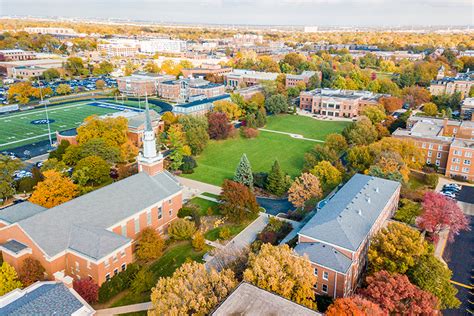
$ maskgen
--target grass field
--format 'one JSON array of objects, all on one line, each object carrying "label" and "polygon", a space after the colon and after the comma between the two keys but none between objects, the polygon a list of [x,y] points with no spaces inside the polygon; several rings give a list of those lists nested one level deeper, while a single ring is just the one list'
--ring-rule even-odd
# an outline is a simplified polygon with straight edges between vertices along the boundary
[{"label": "grass field", "polygon": [[[39,141],[48,139],[48,129],[47,124],[33,124],[32,121],[46,119],[45,107],[41,107],[36,109],[4,115],[0,115],[0,150],[4,150],[34,143]],[[48,107],[48,115],[50,120],[55,120],[50,125],[53,138],[56,131],[62,131],[78,127],[83,121],[87,117],[91,115],[103,115],[109,113],[118,112],[116,109],[87,105],[92,102],[103,102],[101,101],[78,101],[65,104],[57,105],[52,105]],[[128,101],[130,107],[133,101]],[[138,107],[136,102],[133,107]],[[105,101],[108,103],[115,103],[110,101]]]},{"label": "grass field", "polygon": [[[224,179],[233,177],[237,165],[242,154],[245,153],[249,159],[254,172],[269,172],[273,163],[277,159],[284,171],[293,177],[299,175],[303,166],[304,154],[312,148],[316,143],[311,141],[292,138],[287,135],[261,131],[259,136],[254,139],[248,139],[240,138],[221,141],[211,141],[202,154],[197,159],[198,166],[193,174],[183,174],[184,177],[216,185],[221,185]],[[321,121],[306,117],[284,116],[270,117],[266,129],[302,134],[308,138],[324,140],[327,134],[341,131],[349,123],[343,122]]]}]

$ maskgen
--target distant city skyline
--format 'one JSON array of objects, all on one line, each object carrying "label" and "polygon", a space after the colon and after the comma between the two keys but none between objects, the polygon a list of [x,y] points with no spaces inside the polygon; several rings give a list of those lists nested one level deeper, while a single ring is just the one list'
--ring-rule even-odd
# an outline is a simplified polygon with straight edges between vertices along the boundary
[{"label": "distant city skyline", "polygon": [[471,0],[349,0],[160,0],[33,0],[0,0],[0,16],[23,16],[98,19],[129,19],[133,21],[188,23],[223,24],[277,25],[354,26],[377,26],[474,25],[474,6]]}]

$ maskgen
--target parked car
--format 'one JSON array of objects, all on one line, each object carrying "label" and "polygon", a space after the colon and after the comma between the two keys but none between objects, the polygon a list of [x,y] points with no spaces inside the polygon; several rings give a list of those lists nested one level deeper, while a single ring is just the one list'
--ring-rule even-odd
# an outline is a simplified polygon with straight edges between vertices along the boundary
[{"label": "parked car", "polygon": [[445,184],[443,187],[443,189],[453,189],[459,191],[460,191],[462,187],[460,185],[453,183],[449,183],[451,184]]},{"label": "parked car", "polygon": [[456,194],[452,192],[441,192],[441,194],[447,197],[452,199],[456,199]]}]

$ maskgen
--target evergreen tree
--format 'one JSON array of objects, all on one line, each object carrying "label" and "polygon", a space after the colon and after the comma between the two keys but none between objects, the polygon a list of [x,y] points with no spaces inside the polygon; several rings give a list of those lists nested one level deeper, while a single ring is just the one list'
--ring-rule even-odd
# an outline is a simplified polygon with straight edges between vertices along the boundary
[{"label": "evergreen tree", "polygon": [[270,192],[276,195],[280,196],[284,194],[287,190],[289,186],[289,184],[286,176],[283,171],[282,171],[278,161],[276,159],[268,176],[268,177],[266,189]]},{"label": "evergreen tree", "polygon": [[241,158],[236,170],[234,177],[234,181],[245,185],[249,187],[249,188],[253,188],[253,175],[250,163],[245,153],[244,153]]},{"label": "evergreen tree", "polygon": [[267,121],[266,116],[265,109],[260,109],[262,110],[257,111],[256,116],[256,124],[258,128],[261,128],[265,126]]}]

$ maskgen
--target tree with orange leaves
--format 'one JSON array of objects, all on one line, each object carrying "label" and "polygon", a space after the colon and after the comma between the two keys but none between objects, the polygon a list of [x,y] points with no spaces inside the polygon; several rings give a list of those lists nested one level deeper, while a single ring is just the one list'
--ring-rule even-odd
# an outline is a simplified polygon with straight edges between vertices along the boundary
[{"label": "tree with orange leaves", "polygon": [[77,185],[72,182],[69,178],[54,170],[49,170],[43,173],[44,177],[44,180],[38,183],[30,199],[30,202],[49,208],[62,204],[72,199],[78,195],[79,191]]},{"label": "tree with orange leaves", "polygon": [[387,313],[382,310],[379,305],[370,301],[359,296],[355,296],[353,297],[349,297],[336,299],[334,303],[330,305],[326,312],[326,316],[360,316],[369,315],[378,316],[387,315]]}]

